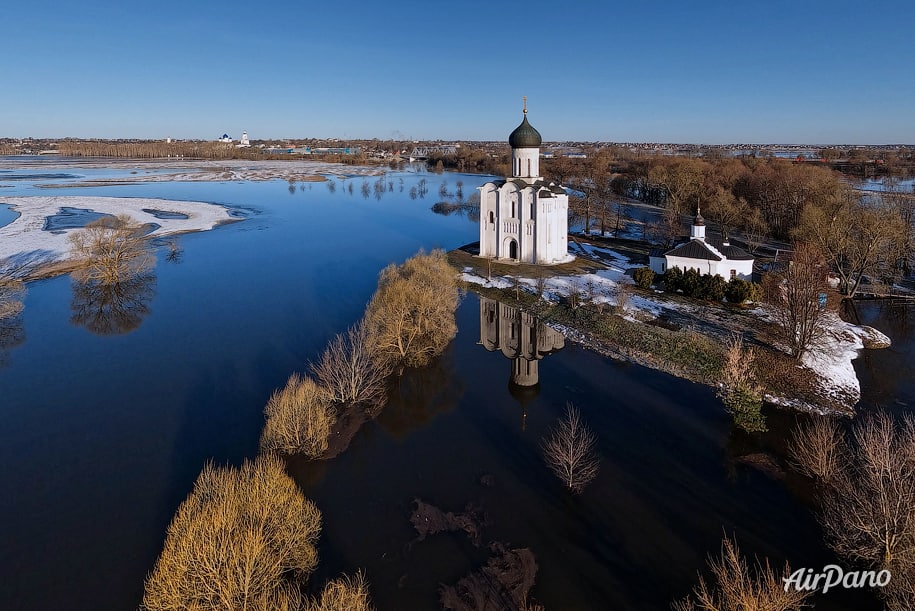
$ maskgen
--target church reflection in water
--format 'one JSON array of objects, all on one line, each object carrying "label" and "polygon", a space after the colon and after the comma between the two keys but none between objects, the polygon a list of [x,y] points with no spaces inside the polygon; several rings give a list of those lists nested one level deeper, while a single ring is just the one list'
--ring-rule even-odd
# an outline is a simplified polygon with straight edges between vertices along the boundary
[{"label": "church reflection in water", "polygon": [[549,327],[530,314],[522,311],[518,308],[481,296],[480,300],[480,342],[487,351],[500,351],[504,356],[512,361],[508,386],[510,393],[520,402],[522,409],[522,428],[524,428],[526,417],[526,406],[539,394],[539,361],[564,347],[564,336],[559,332]]}]

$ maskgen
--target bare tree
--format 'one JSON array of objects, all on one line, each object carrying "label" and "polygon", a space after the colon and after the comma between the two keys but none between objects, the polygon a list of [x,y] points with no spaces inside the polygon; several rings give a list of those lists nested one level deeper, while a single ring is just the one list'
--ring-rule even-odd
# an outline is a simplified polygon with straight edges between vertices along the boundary
[{"label": "bare tree", "polygon": [[369,408],[377,406],[384,398],[386,386],[385,381],[388,370],[377,357],[375,350],[370,342],[368,328],[365,321],[360,321],[344,334],[338,334],[330,343],[325,350],[320,361],[312,366],[313,372],[328,399],[336,403],[364,405]]},{"label": "bare tree", "polygon": [[808,243],[795,244],[793,255],[786,270],[780,274],[772,274],[767,277],[766,298],[772,309],[779,331],[780,338],[785,344],[794,358],[799,361],[804,353],[816,343],[823,333],[821,322],[824,309],[819,302],[819,296],[826,293],[826,268],[824,259],[816,246]]},{"label": "bare tree", "polygon": [[799,432],[792,445],[795,460],[805,472],[817,477],[823,486],[820,517],[829,545],[842,557],[870,569],[890,571],[892,578],[888,585],[879,592],[886,600],[890,609],[911,609],[915,601],[915,591],[911,588],[915,581],[915,417],[907,414],[897,421],[888,413],[880,412],[865,417],[854,426],[849,435],[841,435],[834,424],[820,429],[815,425]]},{"label": "bare tree", "polygon": [[205,466],[188,498],[181,504],[169,527],[163,550],[146,582],[141,608],[146,611],[166,611],[200,609],[298,610],[298,587],[314,569],[317,563],[316,543],[321,529],[321,514],[312,502],[306,499],[295,483],[286,473],[284,462],[275,456],[267,455],[243,464],[240,468]]},{"label": "bare tree", "polygon": [[863,203],[855,192],[847,192],[820,205],[809,204],[804,208],[795,234],[801,239],[808,240],[816,244],[839,277],[841,291],[850,297],[854,296],[865,276],[891,275],[900,258],[904,257],[909,233],[900,209],[885,202]]},{"label": "bare tree", "polygon": [[373,611],[368,590],[368,584],[363,573],[359,570],[354,577],[346,575],[326,583],[319,598],[308,601],[301,611]]},{"label": "bare tree", "polygon": [[806,475],[827,483],[831,482],[847,459],[845,455],[847,448],[839,424],[834,418],[824,417],[817,417],[805,428],[800,430],[793,438],[789,450],[798,469]]},{"label": "bare tree", "polygon": [[71,249],[81,266],[73,272],[74,278],[81,282],[93,282],[109,285],[128,280],[146,272],[154,266],[155,260],[148,241],[144,235],[144,228],[125,215],[114,217],[104,217],[88,224],[84,230],[76,232],[70,236]]},{"label": "bare tree", "polygon": [[293,373],[283,389],[273,393],[265,408],[266,422],[261,439],[262,450],[304,455],[310,458],[317,458],[327,449],[330,432],[335,420],[335,411],[331,402],[327,397],[328,392],[310,378]]},{"label": "bare tree", "polygon": [[[693,596],[672,604],[673,611],[794,611],[806,607],[805,601],[812,592],[784,587],[783,581],[772,568],[767,559],[762,563],[757,563],[756,570],[751,572],[746,560],[741,554],[735,543],[726,537],[722,542],[721,555],[718,559],[709,558],[709,564],[716,583],[710,585],[700,576],[698,585],[694,588]],[[783,574],[785,578],[791,575],[791,568],[786,564]]]},{"label": "bare tree", "polygon": [[556,476],[561,479],[567,488],[574,493],[579,493],[597,476],[599,469],[599,457],[594,448],[597,436],[582,422],[579,411],[569,402],[565,415],[542,443],[542,447],[546,463]]},{"label": "bare tree", "polygon": [[26,291],[24,283],[17,279],[0,271],[0,320],[9,319],[19,314],[23,308],[23,298]]}]

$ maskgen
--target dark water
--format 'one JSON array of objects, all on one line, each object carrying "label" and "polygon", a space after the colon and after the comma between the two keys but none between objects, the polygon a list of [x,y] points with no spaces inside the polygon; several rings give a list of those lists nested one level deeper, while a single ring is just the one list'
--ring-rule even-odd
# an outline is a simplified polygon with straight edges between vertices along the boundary
[{"label": "dark water", "polygon": [[[54,191],[62,195],[114,195],[212,201],[232,206],[247,219],[212,231],[179,236],[180,258],[162,249],[152,279],[122,296],[86,292],[62,277],[30,284],[17,338],[0,357],[0,456],[4,494],[0,504],[0,609],[135,609],[173,514],[206,461],[236,464],[256,454],[263,407],[271,392],[318,355],[328,340],[360,317],[382,267],[426,247],[452,248],[475,239],[477,227],[464,216],[431,214],[442,181],[462,181],[467,195],[486,177],[405,173],[379,179],[354,177],[332,183],[168,183]],[[379,609],[435,609],[439,584],[451,584],[486,560],[487,551],[457,534],[441,534],[417,543],[409,519],[415,497],[455,512],[473,500],[489,516],[482,539],[532,549],[539,565],[533,596],[549,609],[661,609],[690,589],[708,554],[717,552],[723,532],[736,535],[743,550],[800,567],[820,567],[835,560],[822,544],[802,488],[773,479],[737,460],[759,444],[734,434],[711,390],[639,367],[614,362],[569,344],[539,362],[539,393],[509,388],[511,361],[481,345],[479,302],[469,294],[458,311],[460,331],[444,356],[432,368],[406,376],[382,415],[359,432],[348,451],[332,461],[291,465],[294,476],[324,512],[321,563],[312,583],[364,567]],[[539,443],[571,400],[597,435],[602,462],[599,477],[578,497],[569,495],[543,464]],[[837,597],[817,608],[866,609],[871,600]],[[783,415],[773,421],[773,430],[791,429],[797,418]],[[409,195],[423,178],[427,195]],[[8,194],[40,194],[25,185]]]},{"label": "dark water", "polygon": [[62,207],[57,214],[47,217],[43,230],[53,232],[59,232],[69,229],[75,229],[84,227],[88,224],[99,219],[113,216],[108,214],[98,213],[90,210],[70,207]]},{"label": "dark water", "polygon": [[888,349],[864,351],[854,364],[862,389],[862,405],[869,409],[882,408],[898,413],[915,413],[915,303],[908,301],[881,300],[857,302],[853,308],[847,308],[843,315],[850,321],[873,326],[888,335],[893,343]]}]

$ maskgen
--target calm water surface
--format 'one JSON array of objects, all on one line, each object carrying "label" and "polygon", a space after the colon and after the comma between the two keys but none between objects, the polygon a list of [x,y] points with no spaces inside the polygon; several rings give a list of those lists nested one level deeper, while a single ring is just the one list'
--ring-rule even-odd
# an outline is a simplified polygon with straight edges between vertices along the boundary
[{"label": "calm water surface", "polygon": [[[453,192],[459,179],[468,196],[486,177],[405,173],[386,176],[382,192],[373,177],[291,185],[283,181],[231,183],[165,183],[85,189],[56,189],[52,194],[133,196],[210,201],[235,207],[246,220],[207,232],[180,236],[177,257],[162,248],[154,275],[122,296],[82,295],[65,276],[31,284],[17,329],[0,330],[0,456],[5,494],[0,502],[0,609],[131,609],[141,601],[143,580],[159,553],[169,520],[207,460],[236,464],[256,454],[264,405],[271,392],[318,355],[328,340],[360,317],[381,268],[422,248],[452,248],[477,238],[477,226],[464,217],[431,214],[442,182]],[[459,335],[434,367],[404,377],[381,416],[361,429],[348,450],[333,461],[291,464],[291,473],[323,511],[325,523],[315,587],[339,573],[365,568],[379,609],[436,609],[439,584],[452,584],[485,561],[489,541],[531,548],[539,566],[533,597],[550,609],[661,609],[692,587],[708,553],[717,552],[723,532],[736,534],[742,549],[801,567],[820,567],[835,560],[820,542],[820,532],[798,489],[741,464],[739,456],[760,449],[734,432],[710,389],[642,368],[613,362],[570,344],[539,362],[539,392],[521,395],[509,389],[510,360],[480,345],[480,305],[470,294],[458,310]],[[600,439],[601,475],[578,497],[569,496],[541,461],[540,442],[571,400]],[[440,534],[417,543],[409,519],[416,497],[452,512],[476,502],[488,516],[480,548],[459,534]],[[837,596],[821,608],[862,609],[861,599]],[[25,182],[1,195],[40,193]],[[780,415],[772,428],[794,426],[794,415]],[[425,197],[409,195],[421,179],[427,180]]]}]

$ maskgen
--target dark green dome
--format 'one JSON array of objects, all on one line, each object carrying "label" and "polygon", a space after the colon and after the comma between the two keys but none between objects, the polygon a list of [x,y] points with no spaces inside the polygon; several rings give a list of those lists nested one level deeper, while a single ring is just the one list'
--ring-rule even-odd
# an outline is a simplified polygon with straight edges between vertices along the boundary
[{"label": "dark green dome", "polygon": [[531,126],[525,113],[522,123],[509,135],[509,143],[512,148],[539,148],[542,142],[542,138],[539,132]]}]

